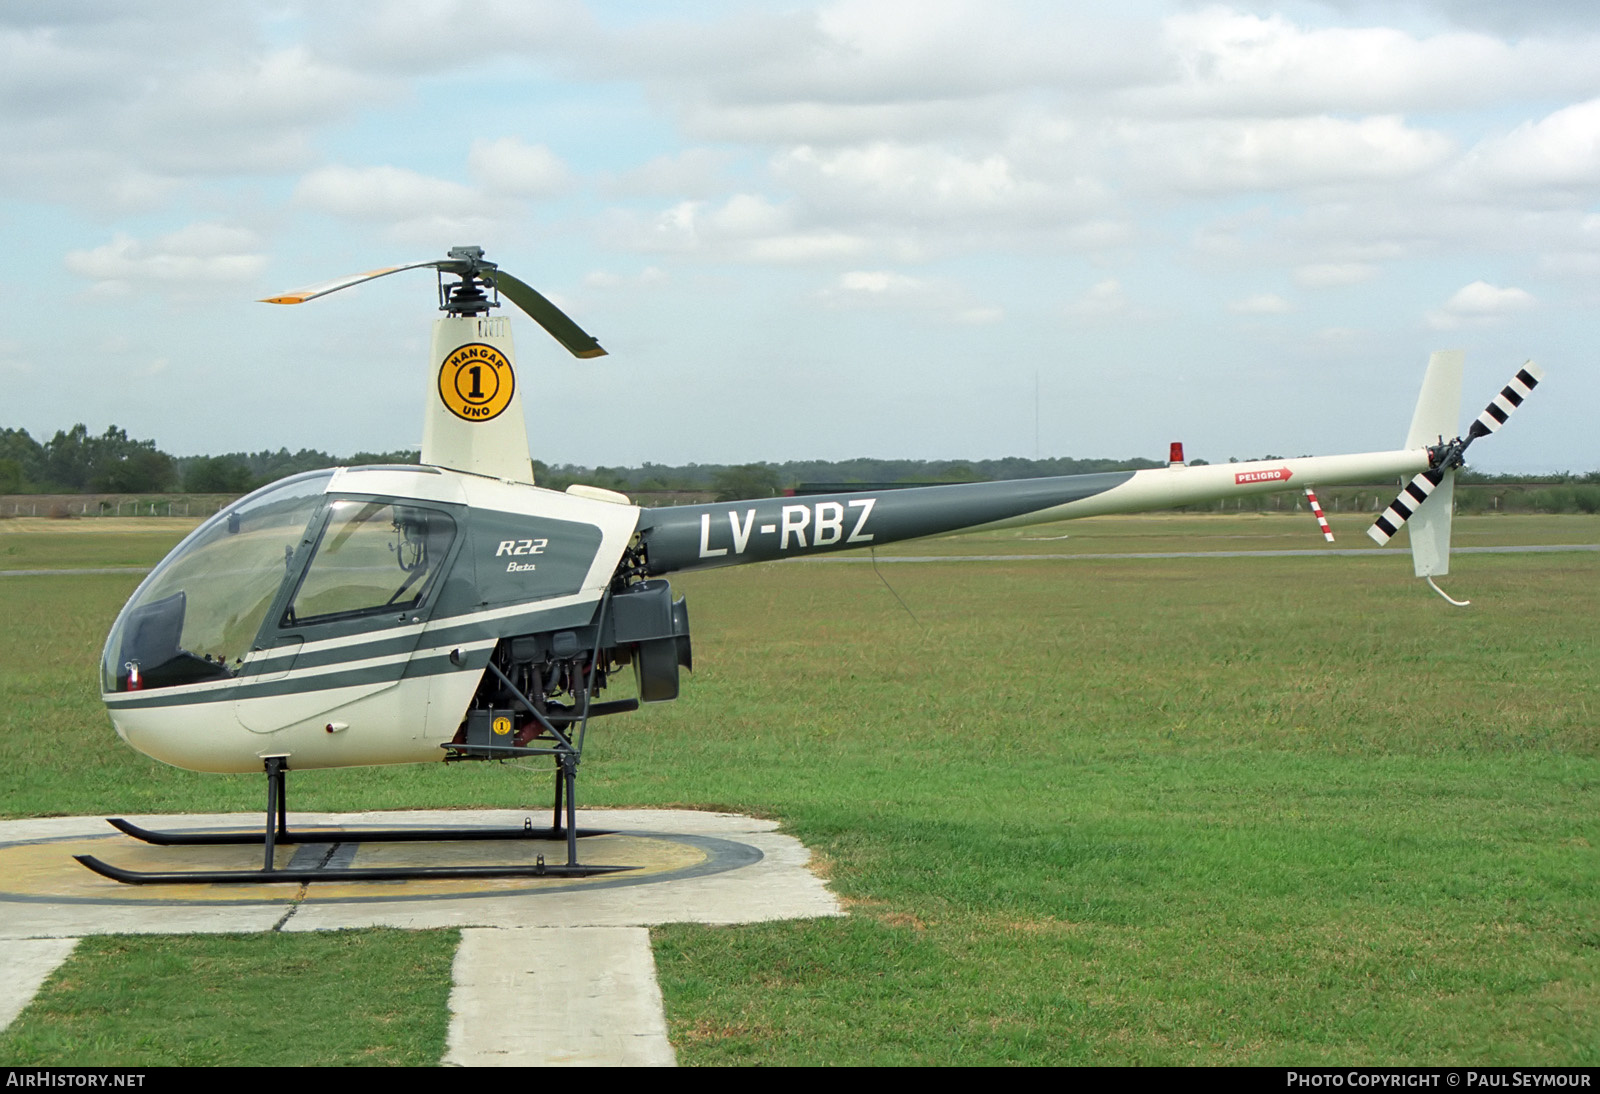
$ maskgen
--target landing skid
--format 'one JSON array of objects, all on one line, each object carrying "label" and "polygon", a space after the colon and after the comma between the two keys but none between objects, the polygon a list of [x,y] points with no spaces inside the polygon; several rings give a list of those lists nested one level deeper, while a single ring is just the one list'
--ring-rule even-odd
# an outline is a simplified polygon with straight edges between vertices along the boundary
[{"label": "landing skid", "polygon": [[[563,756],[557,772],[556,801],[552,827],[535,829],[529,820],[520,828],[499,828],[291,831],[287,824],[286,787],[287,757],[265,757],[268,791],[264,830],[260,833],[154,832],[117,817],[108,821],[121,832],[148,843],[165,846],[228,845],[259,845],[264,847],[264,866],[258,870],[185,871],[164,872],[125,870],[90,855],[74,856],[83,866],[107,878],[124,884],[245,883],[286,883],[542,877],[584,877],[627,871],[638,867],[579,864],[577,856],[578,837],[609,834],[604,830],[576,828],[574,798],[576,763]],[[350,868],[278,868],[273,864],[277,844],[318,845],[333,845],[373,842],[446,842],[500,840],[558,840],[566,839],[569,860],[564,864],[547,864],[541,854],[533,864],[469,866]],[[562,798],[567,806],[563,825]]]},{"label": "landing skid", "polygon": [[583,877],[634,870],[638,867],[545,863],[541,855],[534,865],[375,868],[363,869],[283,869],[154,872],[128,870],[113,866],[91,855],[77,855],[76,860],[89,869],[112,880],[126,884],[243,883],[273,884],[336,881],[385,881],[423,879],[471,879],[533,877]]},{"label": "landing skid", "polygon": [[[280,845],[347,843],[530,840],[551,841],[565,839],[565,830],[557,827],[533,828],[530,821],[520,828],[393,829],[387,830],[332,829],[321,831],[277,831],[273,841]],[[108,823],[126,835],[150,844],[164,846],[235,845],[262,844],[266,838],[263,832],[223,832],[159,831],[147,829],[121,818],[109,818]],[[577,838],[612,834],[612,829],[578,829]]]}]

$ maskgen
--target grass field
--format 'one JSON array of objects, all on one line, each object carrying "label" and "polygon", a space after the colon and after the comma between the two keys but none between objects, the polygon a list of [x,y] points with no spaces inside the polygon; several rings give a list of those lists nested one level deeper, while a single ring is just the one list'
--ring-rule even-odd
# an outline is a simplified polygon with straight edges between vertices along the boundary
[{"label": "grass field", "polygon": [[[817,853],[850,918],[736,928],[670,927],[653,936],[674,1042],[684,1063],[1600,1063],[1600,555],[1459,555],[1445,587],[1474,608],[1445,606],[1394,556],[925,563],[881,567],[905,608],[869,565],[786,563],[683,576],[673,584],[691,600],[698,668],[678,701],[600,726],[585,767],[587,804],[709,806],[774,816]],[[93,663],[134,574],[0,578],[0,803],[7,815],[258,809],[260,778],[203,776],[158,766],[117,743],[95,693]],[[329,969],[371,985],[357,944],[308,956],[315,937],[277,934],[254,942],[109,939],[74,958],[0,1043],[0,1063],[89,1062],[68,1047],[94,1045],[98,1062],[140,1061],[149,1034],[107,988],[131,956],[169,972],[137,1007],[197,1007],[188,966],[232,960],[240,998],[315,992]],[[1087,553],[1316,547],[1315,525],[1305,515],[1111,519],[900,546],[899,554]],[[294,804],[309,809],[520,805],[543,801],[546,783],[512,767],[432,766],[300,774]],[[182,534],[168,521],[91,535],[56,522],[0,521],[0,569],[148,564]],[[434,1049],[376,1049],[360,1034],[292,1050],[249,1040],[248,1025],[222,1015],[180,1062],[412,1062]],[[1600,517],[1458,518],[1457,544],[1600,542]],[[395,988],[405,1008],[364,1022],[414,1030],[437,1029],[439,1001]],[[1341,547],[1361,546],[1366,517],[1335,519]]]}]

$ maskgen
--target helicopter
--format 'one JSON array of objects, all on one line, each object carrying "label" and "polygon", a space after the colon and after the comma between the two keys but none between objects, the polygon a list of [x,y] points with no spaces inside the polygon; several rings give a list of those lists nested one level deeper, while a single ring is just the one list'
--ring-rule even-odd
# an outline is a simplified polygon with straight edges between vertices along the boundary
[{"label": "helicopter", "polygon": [[[1412,476],[1370,531],[1380,545],[1409,521],[1415,573],[1429,581],[1448,573],[1451,489],[1471,443],[1498,430],[1544,376],[1533,362],[1525,363],[1464,436],[1456,436],[1463,356],[1458,350],[1432,354],[1405,444],[1392,451],[1187,466],[1176,444],[1169,466],[1143,470],[646,508],[615,492],[579,484],[557,492],[534,483],[509,317],[489,314],[506,299],[580,359],[607,352],[551,301],[470,246],[453,248],[445,258],[385,267],[266,299],[295,305],[377,278],[424,267],[436,271],[440,317],[434,321],[420,464],[330,468],[287,477],[239,499],[196,528],[138,586],[112,627],[100,661],[102,696],[119,737],[138,751],[172,765],[205,772],[266,772],[266,822],[260,832],[158,832],[112,818],[126,834],[157,844],[228,843],[263,845],[263,869],[161,872],[124,870],[87,855],[80,863],[125,883],[394,880],[420,877],[587,876],[625,868],[579,862],[575,784],[590,720],[674,699],[693,664],[687,602],[673,596],[667,574],[807,556],[940,534],[1155,509],[1278,490]],[[287,825],[288,769],[521,759],[554,760],[555,804],[549,828],[341,831],[341,842],[566,839],[567,863],[297,870],[274,865],[278,846],[332,839]],[[602,693],[631,670],[635,696],[602,700]]]}]

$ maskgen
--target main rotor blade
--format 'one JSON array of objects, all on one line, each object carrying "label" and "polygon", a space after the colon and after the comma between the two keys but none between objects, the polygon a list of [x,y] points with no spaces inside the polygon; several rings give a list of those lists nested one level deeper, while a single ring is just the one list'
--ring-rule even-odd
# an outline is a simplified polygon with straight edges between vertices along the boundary
[{"label": "main rotor blade", "polygon": [[501,293],[537,322],[577,358],[596,358],[607,353],[594,338],[584,331],[554,304],[527,284],[500,269],[486,271],[480,275],[484,281],[495,284]]},{"label": "main rotor blade", "polygon": [[474,276],[486,283],[496,286],[503,295],[538,323],[577,358],[592,358],[607,355],[599,343],[544,296],[520,280],[488,263],[466,262],[455,257],[441,260],[429,260],[377,269],[264,298],[263,302],[279,304],[298,304],[358,284],[401,271],[419,268],[430,268],[463,276]]},{"label": "main rotor blade", "polygon": [[442,266],[446,263],[437,259],[381,268],[325,282],[263,299],[261,302],[280,304],[298,304],[358,284],[384,276],[410,269]]},{"label": "main rotor blade", "polygon": [[1469,429],[1469,438],[1474,439],[1496,432],[1543,378],[1543,371],[1530,359],[1517,373],[1510,382],[1488,405]]}]

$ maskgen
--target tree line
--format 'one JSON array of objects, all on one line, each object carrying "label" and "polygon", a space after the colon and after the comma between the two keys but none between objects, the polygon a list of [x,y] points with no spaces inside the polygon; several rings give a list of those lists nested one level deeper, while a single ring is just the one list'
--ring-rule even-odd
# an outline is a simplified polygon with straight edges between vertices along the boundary
[{"label": "tree line", "polygon": [[[0,494],[59,493],[244,493],[285,476],[325,467],[380,463],[418,463],[419,451],[359,452],[344,456],[311,449],[246,452],[178,457],[160,451],[152,440],[133,440],[122,427],[112,426],[98,436],[79,423],[41,443],[22,429],[0,428]],[[1158,467],[1156,461],[1058,458],[1033,460],[1012,457],[986,460],[901,460],[862,458],[839,461],[793,461],[774,463],[665,465],[648,462],[639,467],[531,463],[536,482],[557,489],[579,482],[625,492],[712,492],[738,498],[769,496],[805,482],[949,482],[1012,479]]]},{"label": "tree line", "polygon": [[[80,423],[40,443],[22,429],[0,428],[0,493],[242,494],[288,475],[326,467],[383,463],[416,464],[419,451],[358,452],[343,456],[312,449],[247,452],[176,457],[157,449],[153,440],[136,440],[114,424],[97,436]],[[710,493],[723,500],[772,496],[802,484],[929,483],[1003,480],[1156,468],[1162,463],[1146,459],[1005,458],[965,460],[862,459],[671,465],[646,462],[638,467],[550,464],[533,460],[534,481],[557,490],[578,482],[628,493]],[[1545,475],[1486,475],[1464,470],[1458,482],[1457,508],[1600,512],[1600,473]]]},{"label": "tree line", "polygon": [[59,493],[244,493],[287,475],[332,466],[379,463],[418,463],[419,453],[414,450],[376,453],[360,452],[343,457],[312,449],[229,453],[224,455],[175,457],[158,449],[152,440],[132,440],[124,429],[113,425],[97,436],[80,423],[41,443],[21,429],[0,428],[0,494]]}]

